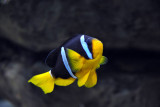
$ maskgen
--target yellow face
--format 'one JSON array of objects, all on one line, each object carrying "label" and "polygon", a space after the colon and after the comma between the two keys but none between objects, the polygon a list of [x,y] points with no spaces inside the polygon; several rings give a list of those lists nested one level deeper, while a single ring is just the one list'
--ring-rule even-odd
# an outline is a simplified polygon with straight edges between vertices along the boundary
[{"label": "yellow face", "polygon": [[103,43],[97,39],[93,39],[92,42],[92,48],[93,58],[96,58],[98,56],[102,56],[103,50]]}]

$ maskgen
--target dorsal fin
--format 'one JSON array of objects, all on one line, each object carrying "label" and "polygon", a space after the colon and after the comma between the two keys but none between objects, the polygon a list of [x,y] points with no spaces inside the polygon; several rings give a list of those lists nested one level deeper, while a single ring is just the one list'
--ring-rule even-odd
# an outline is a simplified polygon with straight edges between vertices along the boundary
[{"label": "dorsal fin", "polygon": [[59,53],[59,48],[52,50],[48,55],[45,60],[46,65],[47,65],[52,68],[55,66]]}]

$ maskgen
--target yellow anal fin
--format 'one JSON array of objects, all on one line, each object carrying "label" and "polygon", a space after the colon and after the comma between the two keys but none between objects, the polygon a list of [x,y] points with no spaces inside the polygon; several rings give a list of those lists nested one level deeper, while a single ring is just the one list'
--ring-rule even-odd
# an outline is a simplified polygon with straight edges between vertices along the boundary
[{"label": "yellow anal fin", "polygon": [[100,63],[98,64],[102,65],[106,64],[108,60],[107,58],[108,57],[102,56],[100,60]]},{"label": "yellow anal fin", "polygon": [[86,82],[90,73],[90,71],[84,70],[82,71],[80,71],[76,73],[76,75],[78,78],[78,82],[77,83],[79,87],[83,86]]},{"label": "yellow anal fin", "polygon": [[69,63],[72,70],[74,72],[80,71],[80,70],[82,67],[84,63],[85,58],[83,57],[78,53],[70,49],[67,49],[67,54]]},{"label": "yellow anal fin", "polygon": [[55,80],[55,84],[59,86],[67,86],[73,83],[75,80],[75,79],[71,77],[67,79],[60,78],[56,78]]},{"label": "yellow anal fin", "polygon": [[95,70],[94,70],[92,71],[91,71],[87,80],[85,84],[86,87],[89,88],[90,88],[96,85],[97,83],[97,75]]},{"label": "yellow anal fin", "polygon": [[55,81],[54,76],[53,78],[49,72],[45,72],[47,73],[43,73],[38,75],[33,76],[28,82],[30,82],[39,87],[43,90],[45,94],[50,93],[54,90],[54,79]]}]

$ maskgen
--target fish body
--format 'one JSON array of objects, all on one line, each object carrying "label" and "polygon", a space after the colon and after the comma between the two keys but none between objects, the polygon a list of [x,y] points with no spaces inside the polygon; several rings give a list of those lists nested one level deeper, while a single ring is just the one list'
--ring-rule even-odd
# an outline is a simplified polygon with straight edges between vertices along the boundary
[{"label": "fish body", "polygon": [[97,69],[102,65],[106,63],[107,59],[105,56],[102,56],[103,52],[103,43],[97,39],[86,35],[79,35],[70,39],[56,49],[50,52],[45,61],[48,66],[52,68],[50,71],[42,74],[37,75],[31,78],[28,82],[30,82],[39,87],[45,92],[43,93],[49,93],[53,91],[54,89],[54,84],[60,86],[67,86],[71,84],[77,79],[78,81],[77,83],[79,87],[83,86],[84,85],[89,88],[95,86],[97,82],[97,78],[96,69]]}]

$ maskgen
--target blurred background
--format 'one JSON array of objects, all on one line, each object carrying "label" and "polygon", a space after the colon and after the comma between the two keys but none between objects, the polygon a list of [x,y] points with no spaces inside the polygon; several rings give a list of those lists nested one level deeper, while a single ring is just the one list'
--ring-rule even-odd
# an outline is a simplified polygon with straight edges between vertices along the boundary
[{"label": "blurred background", "polygon": [[[160,107],[160,37],[160,0],[81,0],[77,1],[75,0],[0,0],[0,107]],[[33,85],[27,83],[28,79],[37,74],[48,71],[48,67],[43,63],[46,57],[49,52],[62,44],[65,40],[77,34],[84,34],[98,38],[104,43],[104,55],[109,59],[108,63],[97,70],[98,78],[98,82],[96,86],[90,89],[83,87],[79,88],[76,83],[73,84],[67,87],[61,87],[55,86],[55,89],[53,93],[45,95],[40,89]]]}]

